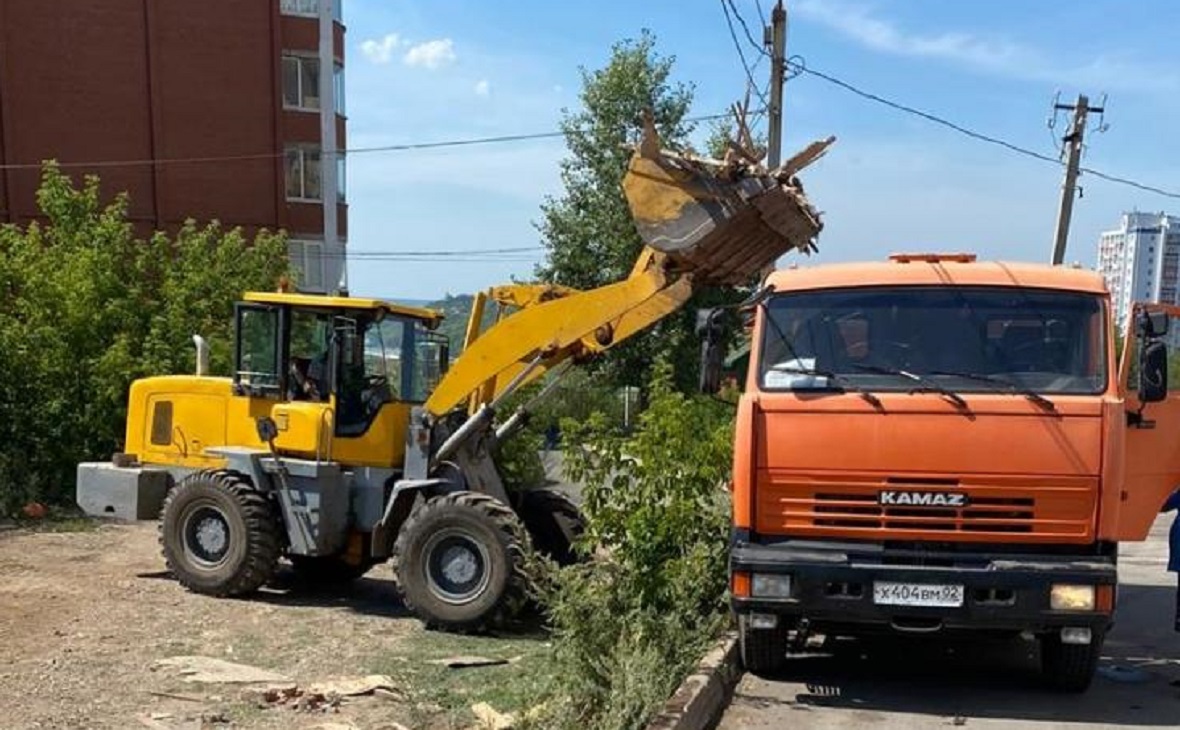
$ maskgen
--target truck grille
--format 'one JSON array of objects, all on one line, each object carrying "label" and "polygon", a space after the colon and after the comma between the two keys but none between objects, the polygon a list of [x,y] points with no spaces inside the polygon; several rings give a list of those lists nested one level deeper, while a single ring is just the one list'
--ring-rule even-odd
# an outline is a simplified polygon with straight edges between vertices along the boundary
[{"label": "truck grille", "polygon": [[875,494],[865,495],[818,493],[814,499],[814,525],[821,526],[884,529],[918,529],[944,531],[1032,532],[1035,503],[1034,498],[976,498],[965,508],[929,508],[906,506],[879,506]]},{"label": "truck grille", "polygon": [[[762,472],[757,488],[755,522],[758,533],[872,539],[982,541],[1020,535],[1023,541],[1074,541],[1092,537],[1097,495],[1097,479],[1088,477],[1013,477],[1009,476],[933,477],[839,477]],[[967,504],[960,506],[881,505],[880,495],[882,491],[959,494],[967,496]]]}]

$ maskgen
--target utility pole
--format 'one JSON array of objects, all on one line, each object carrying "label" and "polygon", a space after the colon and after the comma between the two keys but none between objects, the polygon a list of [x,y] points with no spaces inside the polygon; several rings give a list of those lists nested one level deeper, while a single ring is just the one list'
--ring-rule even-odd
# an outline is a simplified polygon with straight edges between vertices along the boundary
[{"label": "utility pole", "polygon": [[1090,107],[1087,95],[1079,95],[1075,105],[1054,103],[1054,111],[1065,110],[1074,112],[1069,132],[1062,138],[1066,146],[1062,152],[1067,155],[1065,178],[1062,187],[1062,194],[1055,234],[1052,264],[1059,265],[1063,263],[1071,221],[1073,205],[1077,190],[1077,181],[1088,113],[1103,113],[1104,107]]},{"label": "utility pole", "polygon": [[768,143],[767,166],[771,171],[780,165],[782,137],[783,88],[784,82],[786,29],[786,12],[783,5],[783,0],[778,1],[771,15],[771,25],[765,29],[764,39],[771,48],[771,61],[770,102],[768,112]]}]

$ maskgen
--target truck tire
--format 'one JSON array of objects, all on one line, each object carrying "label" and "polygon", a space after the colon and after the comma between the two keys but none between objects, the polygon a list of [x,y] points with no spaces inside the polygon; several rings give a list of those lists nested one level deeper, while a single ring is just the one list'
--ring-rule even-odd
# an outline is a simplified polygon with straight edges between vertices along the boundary
[{"label": "truck tire", "polygon": [[279,519],[271,502],[254,488],[244,476],[234,471],[206,470],[188,475],[169,491],[162,508],[159,530],[159,540],[168,569],[182,585],[194,592],[217,596],[235,596],[253,592],[273,577],[281,551],[282,537]]},{"label": "truck tire", "polygon": [[428,628],[460,632],[472,632],[486,629],[515,612],[525,597],[524,549],[528,538],[518,517],[508,506],[488,495],[465,490],[432,498],[416,509],[401,528],[394,545],[392,560],[399,595],[406,608],[415,613]]},{"label": "truck tire", "polygon": [[575,540],[584,532],[584,518],[578,506],[566,495],[551,489],[536,489],[526,491],[521,494],[518,513],[531,539],[533,547],[563,567],[578,562],[579,557],[570,538],[571,534]]},{"label": "truck tire", "polygon": [[1042,636],[1040,640],[1042,675],[1051,688],[1061,692],[1080,693],[1088,689],[1097,670],[1104,640],[1105,631],[1093,630],[1091,643],[1083,645],[1063,643],[1059,634],[1050,634]]},{"label": "truck tire", "polygon": [[780,618],[780,625],[773,629],[759,629],[750,627],[747,619],[740,622],[740,651],[742,662],[746,669],[756,675],[769,674],[780,670],[785,666],[788,641],[788,630]]},{"label": "truck tire", "polygon": [[297,582],[307,586],[342,586],[361,578],[373,567],[374,563],[366,561],[359,564],[348,563],[339,556],[322,556],[288,555],[294,571]]}]

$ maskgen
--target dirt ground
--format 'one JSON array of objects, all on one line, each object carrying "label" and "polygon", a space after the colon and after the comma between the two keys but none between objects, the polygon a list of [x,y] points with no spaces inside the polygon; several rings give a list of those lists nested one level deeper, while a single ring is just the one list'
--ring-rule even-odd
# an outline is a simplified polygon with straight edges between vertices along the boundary
[{"label": "dirt ground", "polygon": [[[164,573],[153,522],[66,532],[48,532],[0,527],[0,702],[4,728],[155,728],[159,730],[208,727],[370,729],[471,727],[477,723],[470,706],[482,701],[501,711],[524,709],[536,699],[547,652],[546,636],[523,629],[502,637],[461,637],[425,631],[397,602],[387,565],[380,566],[352,586],[327,592],[295,586],[291,574],[281,574],[276,586],[245,600],[214,599],[187,592]],[[154,666],[158,660],[183,655],[207,656],[280,672],[301,688],[333,678],[383,674],[392,677],[396,689],[344,700],[337,706],[295,710],[292,703],[267,702],[242,684],[202,684],[185,681],[174,669]],[[455,654],[512,660],[501,666],[455,669],[429,663]]]}]

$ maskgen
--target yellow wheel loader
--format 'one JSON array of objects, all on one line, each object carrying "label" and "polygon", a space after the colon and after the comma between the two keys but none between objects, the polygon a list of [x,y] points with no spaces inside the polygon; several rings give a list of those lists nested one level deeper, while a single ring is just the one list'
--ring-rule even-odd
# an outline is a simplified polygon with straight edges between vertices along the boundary
[{"label": "yellow wheel loader", "polygon": [[[627,279],[586,292],[552,285],[513,284],[476,295],[462,353],[451,364],[446,339],[434,331],[442,316],[433,311],[372,299],[287,293],[249,293],[235,306],[235,365],[231,378],[206,375],[207,348],[197,336],[197,373],[136,380],[130,391],[124,451],[108,463],[83,463],[78,467],[77,500],[88,514],[129,519],[159,519],[160,544],[169,570],[189,590],[217,596],[245,595],[267,583],[284,557],[309,578],[346,581],[389,559],[404,603],[430,627],[474,631],[513,608],[523,583],[521,558],[527,543],[565,560],[580,522],[575,506],[551,491],[509,495],[494,464],[498,445],[524,424],[531,402],[508,414],[500,413],[505,398],[526,384],[544,377],[541,398],[566,368],[584,362],[674,312],[701,286],[745,284],[789,249],[810,250],[820,226],[789,167],[770,172],[742,160],[708,161],[661,151],[650,136],[632,158],[624,187],[641,235],[647,244]],[[484,311],[492,305],[499,310],[494,323],[481,332]]]}]

